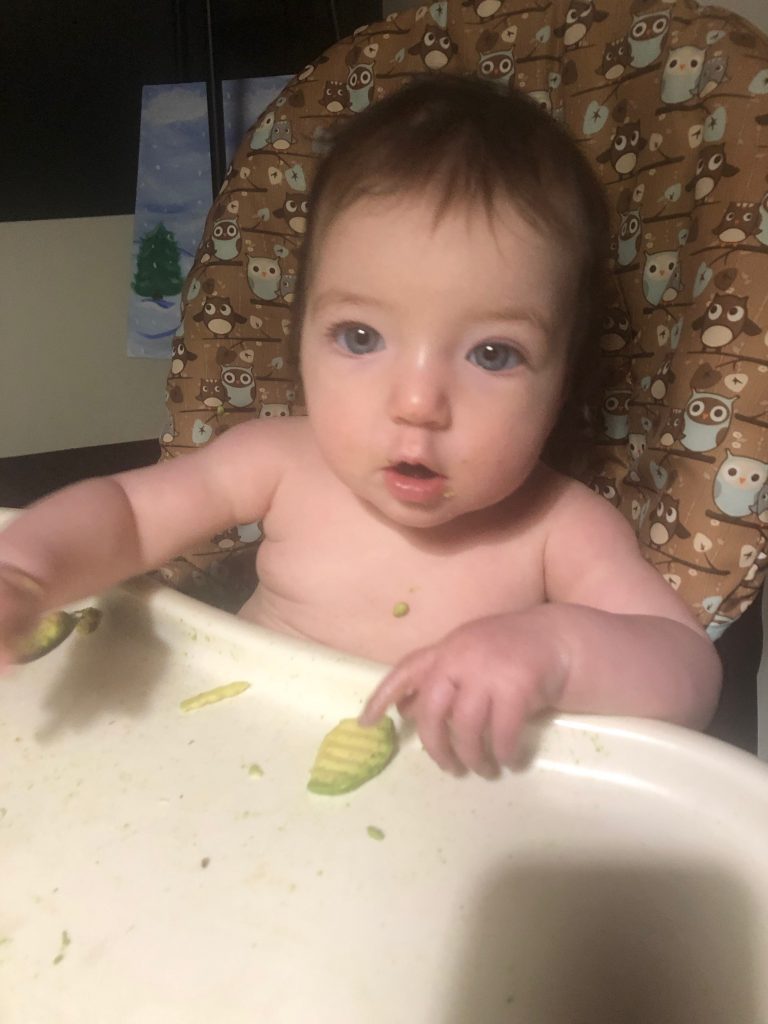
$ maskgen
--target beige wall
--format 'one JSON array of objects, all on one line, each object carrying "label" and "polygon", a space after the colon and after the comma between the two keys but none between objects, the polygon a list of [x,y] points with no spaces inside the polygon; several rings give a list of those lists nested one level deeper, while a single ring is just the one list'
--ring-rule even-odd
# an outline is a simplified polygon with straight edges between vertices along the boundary
[{"label": "beige wall", "polygon": [[[125,355],[127,303],[130,274],[132,220],[131,216],[11,223],[0,223],[0,457],[157,437],[164,423],[164,382],[166,367],[163,360],[130,359]],[[737,11],[768,33],[768,0],[725,0],[721,5]],[[385,13],[417,5],[406,0],[384,0]]]},{"label": "beige wall", "polygon": [[0,223],[0,457],[143,439],[158,435],[165,420],[163,407],[166,366],[163,360],[130,359],[126,356],[127,306],[131,267],[132,216]]}]

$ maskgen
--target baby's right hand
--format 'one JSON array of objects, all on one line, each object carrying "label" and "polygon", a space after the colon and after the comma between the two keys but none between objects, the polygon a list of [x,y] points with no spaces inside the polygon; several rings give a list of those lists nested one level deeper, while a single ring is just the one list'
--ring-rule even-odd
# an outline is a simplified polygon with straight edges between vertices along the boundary
[{"label": "baby's right hand", "polygon": [[21,639],[31,631],[44,609],[42,601],[43,589],[36,579],[11,566],[0,564],[0,673],[6,671],[17,659],[17,647]]}]

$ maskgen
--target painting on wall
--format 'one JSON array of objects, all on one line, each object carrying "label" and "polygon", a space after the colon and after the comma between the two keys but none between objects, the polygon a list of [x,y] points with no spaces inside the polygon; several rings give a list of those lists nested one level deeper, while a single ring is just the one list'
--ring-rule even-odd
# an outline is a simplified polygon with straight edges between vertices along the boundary
[{"label": "painting on wall", "polygon": [[[212,200],[208,121],[205,83],[145,86],[142,95],[141,125],[128,318],[128,355],[166,359],[170,357],[172,339],[180,321],[180,290],[192,264]],[[290,79],[288,75],[223,82],[225,155],[229,162],[243,135]]]}]

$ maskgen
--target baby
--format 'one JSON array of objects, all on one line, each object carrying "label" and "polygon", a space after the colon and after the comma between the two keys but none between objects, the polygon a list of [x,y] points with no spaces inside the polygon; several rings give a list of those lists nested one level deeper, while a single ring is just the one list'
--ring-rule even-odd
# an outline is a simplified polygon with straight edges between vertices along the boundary
[{"label": "baby", "polygon": [[633,532],[618,511],[588,488],[546,466],[541,455],[561,414],[594,328],[608,232],[602,192],[566,131],[526,97],[470,79],[438,74],[418,79],[345,123],[317,173],[294,310],[308,416],[241,423],[199,451],[158,465],[76,484],[35,504],[0,534],[0,662],[12,661],[14,644],[40,613],[152,569],[231,525],[262,521],[264,536],[257,558],[259,585],[239,613],[247,620],[395,666],[369,698],[360,720],[371,724],[393,703],[414,721],[425,748],[442,768],[490,775],[516,759],[521,728],[528,718],[543,709],[645,716],[703,727],[715,708],[720,684],[720,662],[706,635],[673,591],[640,555]]}]

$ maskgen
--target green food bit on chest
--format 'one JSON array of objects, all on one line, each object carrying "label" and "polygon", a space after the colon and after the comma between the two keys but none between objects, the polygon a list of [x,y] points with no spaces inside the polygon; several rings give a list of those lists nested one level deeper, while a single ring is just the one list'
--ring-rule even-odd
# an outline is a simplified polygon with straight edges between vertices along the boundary
[{"label": "green food bit on chest", "polygon": [[376,840],[380,841],[385,838],[385,833],[379,828],[377,826],[369,825],[366,830],[369,837]]},{"label": "green food bit on chest", "polygon": [[248,772],[249,776],[256,778],[262,777],[264,773],[263,770],[259,764],[255,763],[249,766]]},{"label": "green food bit on chest", "polygon": [[393,608],[392,613],[395,617],[403,617],[408,614],[410,610],[410,605],[406,602],[402,601],[396,603]]}]

